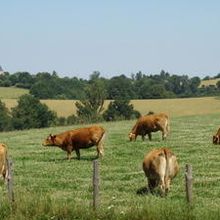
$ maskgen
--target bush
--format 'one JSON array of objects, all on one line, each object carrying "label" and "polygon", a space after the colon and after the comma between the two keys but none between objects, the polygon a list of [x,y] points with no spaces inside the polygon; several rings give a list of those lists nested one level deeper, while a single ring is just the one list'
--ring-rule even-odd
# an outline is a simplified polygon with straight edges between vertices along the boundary
[{"label": "bush", "polygon": [[11,118],[8,110],[4,103],[0,100],[0,131],[6,131],[11,130]]},{"label": "bush", "polygon": [[56,118],[56,114],[48,109],[48,107],[44,104],[40,103],[39,99],[36,98],[30,95],[24,95],[20,97],[18,101],[18,105],[14,108],[12,110],[12,117],[13,115],[12,124],[15,130],[16,129],[22,129],[37,128],[48,127],[53,124],[55,123]]},{"label": "bush", "polygon": [[110,102],[110,103],[107,110],[103,113],[103,118],[107,121],[125,120],[133,119],[136,118],[140,117],[140,113],[134,109],[132,104],[129,104],[130,101],[128,100],[117,100]]}]

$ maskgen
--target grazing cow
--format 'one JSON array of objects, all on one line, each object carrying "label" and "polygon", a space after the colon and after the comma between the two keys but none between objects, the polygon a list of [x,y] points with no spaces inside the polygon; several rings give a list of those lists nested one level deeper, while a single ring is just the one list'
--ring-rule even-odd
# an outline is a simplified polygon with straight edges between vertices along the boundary
[{"label": "grazing cow", "polygon": [[220,127],[215,135],[213,135],[213,144],[220,144]]},{"label": "grazing cow", "polygon": [[148,180],[148,186],[152,193],[154,189],[159,186],[160,187],[160,191],[162,195],[166,195],[168,192],[170,188],[170,184],[172,179],[176,176],[179,170],[179,167],[176,156],[172,153],[170,149],[166,148],[161,148],[159,149],[155,149],[149,152],[145,157],[143,163],[143,169]]},{"label": "grazing cow", "polygon": [[8,174],[7,158],[7,148],[5,144],[0,143],[0,174],[4,179],[5,180]]},{"label": "grazing cow", "polygon": [[145,138],[146,133],[151,141],[152,137],[151,132],[155,132],[160,131],[162,132],[162,139],[164,140],[169,132],[169,119],[166,113],[160,113],[158,114],[150,114],[143,116],[142,116],[139,118],[129,134],[129,137],[130,141],[135,140],[136,140],[137,136],[140,135],[142,136],[142,140],[146,139]]},{"label": "grazing cow", "polygon": [[43,146],[57,146],[61,148],[63,150],[67,152],[67,157],[70,161],[72,151],[75,150],[77,157],[77,159],[80,159],[80,149],[85,148],[89,148],[93,146],[97,146],[97,157],[102,156],[104,155],[104,151],[103,144],[105,136],[105,131],[102,127],[98,126],[93,126],[91,127],[81,128],[73,130],[70,130],[59,134],[53,135],[49,135],[45,140],[43,143]]}]

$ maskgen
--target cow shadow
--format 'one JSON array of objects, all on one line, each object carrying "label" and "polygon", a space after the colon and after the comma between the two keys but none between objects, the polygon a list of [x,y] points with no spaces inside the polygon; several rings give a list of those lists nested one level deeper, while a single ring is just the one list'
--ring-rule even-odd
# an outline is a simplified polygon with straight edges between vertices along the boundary
[{"label": "cow shadow", "polygon": [[51,162],[55,162],[70,161],[92,161],[98,159],[98,157],[96,156],[81,156],[79,160],[77,157],[71,157],[70,160],[65,157],[61,158],[55,158],[45,159],[42,161]]},{"label": "cow shadow", "polygon": [[157,190],[155,190],[151,191],[148,187],[144,186],[145,187],[142,187],[138,189],[137,188],[136,194],[140,196],[151,195],[161,197],[165,197]]},{"label": "cow shadow", "polygon": [[149,187],[148,189],[145,185],[145,187],[140,187],[142,188],[137,189],[136,194],[142,196],[146,195],[151,194],[151,191],[149,189]]}]

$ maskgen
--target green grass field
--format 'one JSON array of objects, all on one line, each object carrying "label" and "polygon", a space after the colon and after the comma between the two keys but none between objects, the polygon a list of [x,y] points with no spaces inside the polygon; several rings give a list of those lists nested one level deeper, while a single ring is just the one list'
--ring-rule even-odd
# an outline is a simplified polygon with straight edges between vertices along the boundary
[{"label": "green grass field", "polygon": [[0,99],[16,99],[18,98],[22,95],[30,93],[29,92],[29,90],[20,88],[12,87],[0,87]]},{"label": "green grass field", "polygon": [[[136,142],[129,142],[127,135],[135,121],[126,121],[105,123],[101,124],[107,131],[107,136],[105,144],[105,157],[100,161],[100,204],[96,214],[91,210],[92,198],[92,161],[96,154],[95,148],[81,150],[81,161],[75,159],[67,161],[65,152],[55,147],[42,147],[40,142],[50,133],[57,133],[77,127],[57,127],[0,133],[0,140],[8,145],[10,157],[14,163],[14,181],[15,203],[12,210],[7,202],[6,191],[2,184],[0,200],[0,219],[138,219],[220,219],[219,207],[220,199],[220,177],[219,164],[220,147],[212,144],[212,136],[219,126],[220,113],[192,116],[173,116],[171,122],[171,133],[166,141],[162,141],[160,132],[154,133],[152,142],[144,141],[139,137]],[[145,153],[154,148],[163,146],[171,148],[178,158],[181,169],[178,175],[173,182],[171,190],[166,199],[158,196],[149,194],[145,195],[136,195],[137,190],[147,185],[142,169],[142,163]],[[194,181],[193,196],[193,207],[188,207],[186,203],[184,179],[184,170],[187,163],[192,164]]]}]

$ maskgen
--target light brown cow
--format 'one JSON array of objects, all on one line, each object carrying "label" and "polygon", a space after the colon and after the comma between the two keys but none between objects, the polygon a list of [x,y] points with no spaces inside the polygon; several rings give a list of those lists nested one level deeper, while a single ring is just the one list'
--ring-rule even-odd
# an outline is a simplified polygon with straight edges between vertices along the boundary
[{"label": "light brown cow", "polygon": [[98,126],[94,126],[90,127],[82,128],[71,130],[58,134],[54,135],[50,135],[46,138],[42,144],[45,146],[57,146],[61,148],[63,150],[67,152],[67,158],[70,159],[72,151],[75,150],[77,157],[77,159],[80,159],[80,149],[87,148],[91,148],[89,147],[96,146],[97,148],[97,157],[105,155],[104,154],[104,149],[103,144],[105,136],[105,131],[102,127]]},{"label": "light brown cow", "polygon": [[215,135],[213,135],[213,144],[220,144],[220,127]]},{"label": "light brown cow", "polygon": [[142,136],[142,140],[146,139],[145,138],[146,133],[151,141],[152,137],[151,132],[155,132],[160,131],[162,132],[162,139],[165,139],[167,136],[169,132],[169,119],[167,114],[163,113],[158,113],[160,114],[151,114],[143,116],[142,116],[139,118],[129,134],[129,137],[130,141],[135,140],[136,140],[137,136],[140,135]]},{"label": "light brown cow", "polygon": [[4,144],[0,143],[0,174],[4,179],[5,180],[8,174],[7,158],[7,146]]},{"label": "light brown cow", "polygon": [[169,191],[170,187],[171,180],[176,176],[179,170],[179,167],[176,156],[172,153],[170,149],[166,148],[162,148],[158,149],[155,149],[149,152],[145,157],[143,163],[143,169],[148,180],[148,186],[152,193],[155,188],[159,186],[161,194],[164,195]]}]

